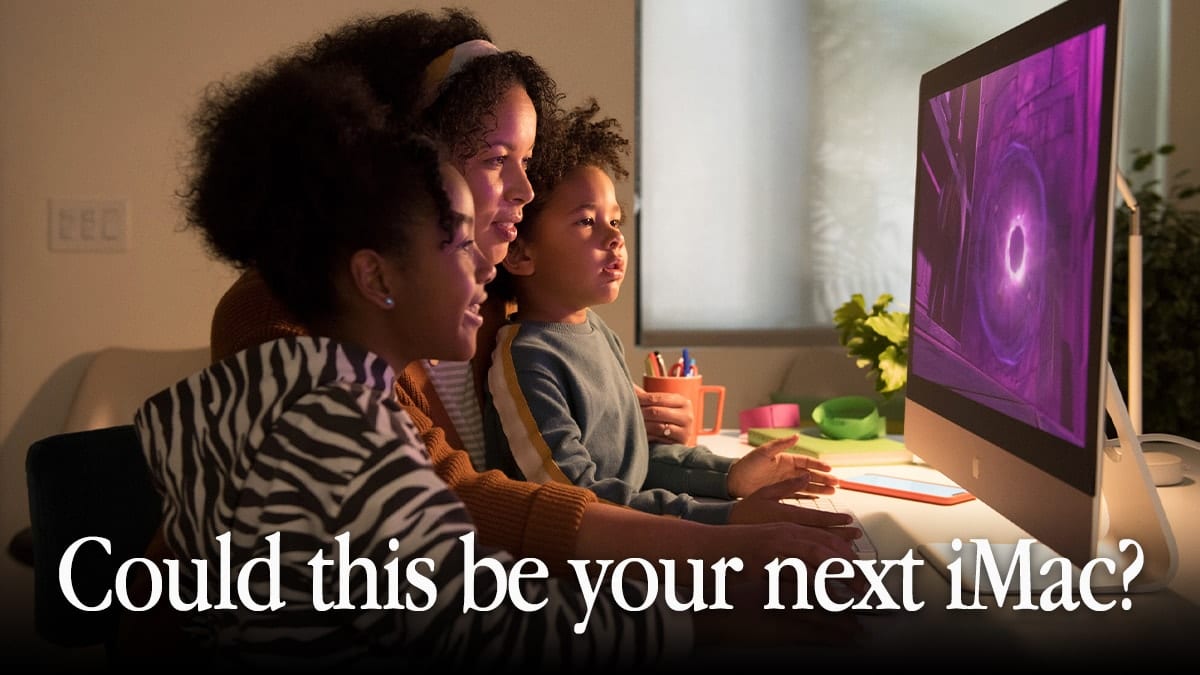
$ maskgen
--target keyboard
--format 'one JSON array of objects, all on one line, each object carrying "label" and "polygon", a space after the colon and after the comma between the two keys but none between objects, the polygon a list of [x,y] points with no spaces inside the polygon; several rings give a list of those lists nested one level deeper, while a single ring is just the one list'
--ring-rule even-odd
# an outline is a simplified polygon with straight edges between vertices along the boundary
[{"label": "keyboard", "polygon": [[834,500],[826,496],[801,501],[797,500],[797,504],[829,512],[850,514],[852,520],[850,525],[857,528],[862,532],[862,536],[852,542],[851,545],[858,558],[862,560],[878,560],[878,553],[868,534],[867,530],[852,511],[838,506]]}]

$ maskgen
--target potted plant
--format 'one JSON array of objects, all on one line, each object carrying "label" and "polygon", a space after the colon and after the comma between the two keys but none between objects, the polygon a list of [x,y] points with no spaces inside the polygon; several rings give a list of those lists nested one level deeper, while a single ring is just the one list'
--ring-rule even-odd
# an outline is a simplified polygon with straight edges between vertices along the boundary
[{"label": "potted plant", "polygon": [[868,377],[875,377],[875,390],[887,401],[904,388],[907,381],[907,353],[910,317],[907,312],[887,310],[894,297],[890,294],[881,294],[868,311],[862,294],[855,294],[833,313],[834,323],[839,335],[839,343],[847,349],[848,356],[855,359],[857,366],[868,370]]},{"label": "potted plant", "polygon": [[[1200,186],[1183,180],[1189,171],[1178,171],[1166,190],[1159,180],[1147,179],[1136,185],[1134,178],[1174,151],[1174,145],[1165,145],[1151,151],[1135,150],[1131,169],[1125,174],[1136,199],[1143,241],[1143,354],[1142,358],[1143,432],[1172,434],[1200,440],[1200,320],[1200,209],[1184,203],[1200,193]],[[1128,302],[1130,209],[1122,202],[1115,210],[1109,360],[1122,391],[1128,395]]]}]

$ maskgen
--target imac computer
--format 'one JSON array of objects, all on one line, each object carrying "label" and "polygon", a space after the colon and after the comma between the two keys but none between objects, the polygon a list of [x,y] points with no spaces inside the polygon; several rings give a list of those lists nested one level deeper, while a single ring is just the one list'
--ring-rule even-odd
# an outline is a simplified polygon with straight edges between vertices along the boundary
[{"label": "imac computer", "polygon": [[[1037,541],[1033,559],[1067,558],[1076,572],[1099,556],[1114,561],[1106,582],[1092,576],[1093,591],[1150,591],[1167,585],[1177,566],[1175,543],[1107,357],[1115,174],[1114,155],[1122,25],[1121,0],[1070,0],[923,74],[920,85],[909,366],[904,440],[912,452],[978,497]],[[964,532],[960,542],[925,545],[919,550],[940,570],[970,549],[972,533]],[[1135,561],[1143,567],[1129,588],[1122,586],[1122,572]],[[1104,432],[1110,415],[1119,434],[1110,441]],[[988,542],[1015,552],[1018,542]],[[1123,539],[1133,539],[1139,547],[1119,546]]]}]

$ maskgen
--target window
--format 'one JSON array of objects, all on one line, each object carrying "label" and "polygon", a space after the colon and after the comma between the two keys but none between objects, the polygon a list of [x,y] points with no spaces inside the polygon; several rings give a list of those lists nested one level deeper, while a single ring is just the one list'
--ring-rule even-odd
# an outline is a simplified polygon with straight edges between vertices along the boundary
[{"label": "window", "polygon": [[[1052,6],[1053,0],[1009,0],[1003,3],[962,3],[955,0],[755,0],[651,0],[638,3],[636,163],[637,269],[637,342],[644,345],[791,345],[833,342],[832,312],[856,292],[872,301],[881,293],[892,293],[898,306],[907,306],[910,287],[917,91],[923,72]],[[1166,3],[1150,2],[1127,5],[1125,89],[1162,87],[1159,76],[1142,77],[1130,71],[1157,73],[1161,49],[1133,50],[1129,42],[1155,45]],[[1159,98],[1151,93],[1121,111],[1122,141],[1136,128],[1149,148],[1157,143]]]}]

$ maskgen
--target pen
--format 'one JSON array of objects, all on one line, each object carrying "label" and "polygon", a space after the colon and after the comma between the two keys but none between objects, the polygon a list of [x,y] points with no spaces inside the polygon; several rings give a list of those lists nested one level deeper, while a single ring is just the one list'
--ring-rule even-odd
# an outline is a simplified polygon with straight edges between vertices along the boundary
[{"label": "pen", "polygon": [[648,376],[653,376],[657,374],[655,370],[655,365],[654,359],[652,354],[648,354],[644,366],[644,374]]},{"label": "pen", "polygon": [[667,376],[667,370],[661,352],[656,350],[654,351],[654,355],[657,367],[657,372],[655,373],[659,376]]},{"label": "pen", "polygon": [[689,350],[688,348],[682,348],[682,356],[680,362],[681,366],[680,371],[680,376],[687,377],[690,373],[691,360]]}]

